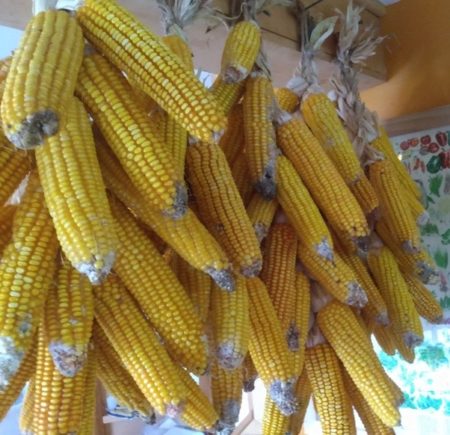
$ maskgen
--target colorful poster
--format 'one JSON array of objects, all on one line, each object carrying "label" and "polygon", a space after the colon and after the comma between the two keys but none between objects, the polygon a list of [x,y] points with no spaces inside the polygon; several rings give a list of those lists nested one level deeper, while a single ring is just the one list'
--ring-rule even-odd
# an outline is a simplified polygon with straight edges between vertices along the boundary
[{"label": "colorful poster", "polygon": [[421,228],[422,239],[424,244],[435,261],[440,273],[440,279],[438,283],[428,286],[439,301],[444,310],[444,322],[450,325],[450,266],[449,261],[450,249],[450,126],[446,127],[413,133],[391,138],[397,153],[409,171],[412,177],[420,187],[422,194],[422,201],[430,217],[428,223]]}]

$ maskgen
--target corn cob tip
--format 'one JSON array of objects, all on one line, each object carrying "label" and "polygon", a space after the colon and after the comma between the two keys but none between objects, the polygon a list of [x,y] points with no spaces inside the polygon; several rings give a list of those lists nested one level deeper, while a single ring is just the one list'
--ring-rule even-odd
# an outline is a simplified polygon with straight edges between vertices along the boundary
[{"label": "corn cob tip", "polygon": [[235,291],[235,280],[231,270],[229,269],[216,269],[212,267],[208,267],[203,271],[210,276],[217,285],[219,287],[224,290],[229,291]]},{"label": "corn cob tip", "polygon": [[221,407],[220,419],[216,426],[218,434],[231,434],[235,428],[235,426],[239,418],[239,414],[241,405],[239,401],[231,399],[224,401]]},{"label": "corn cob tip", "polygon": [[42,144],[46,137],[56,134],[59,128],[59,119],[57,114],[53,111],[49,109],[45,109],[37,112],[23,121],[21,126],[18,131],[12,132],[12,125],[6,125],[4,129],[5,133],[8,138],[17,148],[26,150],[34,148]]},{"label": "corn cob tip", "polygon": [[333,249],[327,237],[324,237],[320,243],[315,246],[315,250],[317,254],[325,258],[325,259],[329,261],[333,261],[334,257],[334,254]]},{"label": "corn cob tip", "polygon": [[387,312],[388,311],[383,311],[379,313],[375,318],[376,323],[381,326],[388,326],[390,322],[389,316]]},{"label": "corn cob tip", "polygon": [[50,343],[49,348],[50,353],[55,366],[62,375],[66,377],[74,377],[82,368],[87,358],[87,353],[88,347],[78,348],[77,347],[68,345],[58,341]]},{"label": "corn cob tip", "polygon": [[407,331],[402,335],[403,341],[406,347],[407,347],[411,350],[414,350],[415,347],[419,345],[423,342],[423,337],[418,336],[418,335],[413,332],[409,331]]},{"label": "corn cob tip", "polygon": [[260,243],[267,237],[268,233],[268,227],[264,223],[258,222],[256,223],[255,223],[253,227],[257,238]]},{"label": "corn cob tip", "polygon": [[[99,285],[110,272],[114,263],[116,256],[115,252],[108,252],[101,260],[95,258],[89,262],[85,262],[79,263],[74,265],[75,269],[79,271],[82,274],[88,277],[89,281],[94,285]],[[99,263],[102,265],[99,267]]]},{"label": "corn cob tip", "polygon": [[418,226],[423,226],[429,221],[430,217],[429,213],[425,210],[418,216],[416,221]]},{"label": "corn cob tip", "polygon": [[182,183],[178,182],[176,185],[176,191],[173,206],[169,209],[164,210],[162,214],[175,220],[181,219],[187,211],[188,195],[186,186]]},{"label": "corn cob tip", "polygon": [[243,380],[243,391],[249,393],[247,392],[252,392],[255,388],[255,382],[257,378],[256,376]]},{"label": "corn cob tip", "polygon": [[222,80],[227,84],[239,83],[247,77],[249,73],[248,69],[244,67],[241,65],[228,65],[222,75]]},{"label": "corn cob tip", "polygon": [[368,298],[366,293],[362,287],[357,282],[353,281],[346,285],[349,291],[349,295],[346,300],[346,304],[353,306],[357,308],[361,308],[365,306],[368,302]]},{"label": "corn cob tip", "polygon": [[240,366],[245,356],[236,349],[234,341],[226,341],[218,345],[216,349],[216,356],[219,364],[221,368],[228,369],[234,369]]},{"label": "corn cob tip", "polygon": [[243,266],[240,271],[243,276],[247,278],[252,278],[258,276],[262,268],[262,260],[258,259],[254,260],[251,264],[247,266]]},{"label": "corn cob tip", "polygon": [[370,240],[369,236],[361,236],[353,239],[353,242],[357,249],[358,255],[361,257],[365,257],[367,254],[369,250],[369,246]]},{"label": "corn cob tip", "polygon": [[437,282],[439,279],[439,274],[437,270],[431,265],[423,261],[418,261],[416,264],[418,276],[422,283],[427,284],[431,284]]},{"label": "corn cob tip", "polygon": [[176,418],[180,416],[181,416],[184,407],[183,404],[176,404],[170,403],[172,404],[168,404],[165,409],[165,415],[171,418]]},{"label": "corn cob tip", "polygon": [[8,385],[11,378],[12,378],[19,368],[24,356],[24,352],[17,349],[13,339],[9,337],[4,336],[0,338],[0,392],[6,389]]},{"label": "corn cob tip", "polygon": [[269,388],[268,392],[272,401],[274,402],[280,411],[283,415],[287,416],[291,415],[296,412],[298,407],[297,402],[294,391],[295,389],[296,379],[286,381],[276,380],[272,382]]},{"label": "corn cob tip", "polygon": [[300,337],[300,332],[298,327],[296,323],[295,322],[291,322],[286,332],[286,338],[289,350],[293,352],[295,352],[299,351],[300,347],[299,339]]},{"label": "corn cob tip", "polygon": [[255,183],[254,188],[263,198],[267,200],[271,200],[275,198],[277,193],[277,188],[275,179],[276,173],[276,164],[277,160],[278,152],[274,152],[266,166],[263,171],[262,177]]},{"label": "corn cob tip", "polygon": [[402,243],[402,248],[405,252],[414,254],[420,251],[420,247],[413,241],[411,240],[407,240]]}]

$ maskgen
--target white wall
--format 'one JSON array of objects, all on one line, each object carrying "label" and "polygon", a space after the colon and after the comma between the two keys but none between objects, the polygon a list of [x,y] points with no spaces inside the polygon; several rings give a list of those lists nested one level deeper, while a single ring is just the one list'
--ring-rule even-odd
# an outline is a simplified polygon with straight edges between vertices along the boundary
[{"label": "white wall", "polygon": [[22,32],[16,29],[11,28],[3,26],[0,26],[0,58],[4,58],[11,54],[11,53],[18,45]]}]

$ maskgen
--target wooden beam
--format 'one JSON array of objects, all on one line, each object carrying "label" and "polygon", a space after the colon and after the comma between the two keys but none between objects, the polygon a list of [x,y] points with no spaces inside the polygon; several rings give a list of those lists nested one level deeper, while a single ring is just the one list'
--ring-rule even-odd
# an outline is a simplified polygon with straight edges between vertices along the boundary
[{"label": "wooden beam", "polygon": [[[299,48],[297,40],[297,24],[295,19],[285,7],[276,6],[270,9],[270,15],[261,14],[259,18],[263,32],[264,43],[270,63],[275,86],[283,86],[291,76],[299,61]],[[224,26],[220,25],[206,34],[207,27],[205,22],[198,22],[186,30],[195,58],[196,67],[209,72],[217,73],[220,65],[220,59],[227,32]],[[16,28],[23,29],[31,16],[31,0],[0,0],[0,24]],[[155,32],[161,33],[160,14],[155,0],[118,0]],[[383,56],[380,49],[378,54],[369,61],[362,71],[360,77],[361,89],[365,89],[385,82],[385,72]],[[335,44],[331,37],[318,58],[318,67],[321,81],[326,82],[334,69],[333,59],[335,50]],[[344,9],[349,0],[323,0],[311,8],[311,14],[318,19],[335,13],[335,8]],[[370,6],[370,11],[364,12],[363,17],[364,22],[377,24],[378,17],[375,13],[381,14],[383,10],[378,0],[360,0]],[[215,0],[214,5],[227,12],[229,0]],[[313,0],[307,0],[303,2],[312,4]]]}]

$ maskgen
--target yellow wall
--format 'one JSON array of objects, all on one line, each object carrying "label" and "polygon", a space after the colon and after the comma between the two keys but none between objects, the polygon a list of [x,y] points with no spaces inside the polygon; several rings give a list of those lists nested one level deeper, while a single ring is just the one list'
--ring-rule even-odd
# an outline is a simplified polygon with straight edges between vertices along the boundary
[{"label": "yellow wall", "polygon": [[387,83],[374,87],[362,94],[363,99],[372,110],[376,110],[383,119],[387,119],[450,104],[450,0],[400,0],[400,2],[388,7],[386,16],[382,18],[382,34],[391,35],[390,40],[386,44],[386,58],[388,77]]}]

